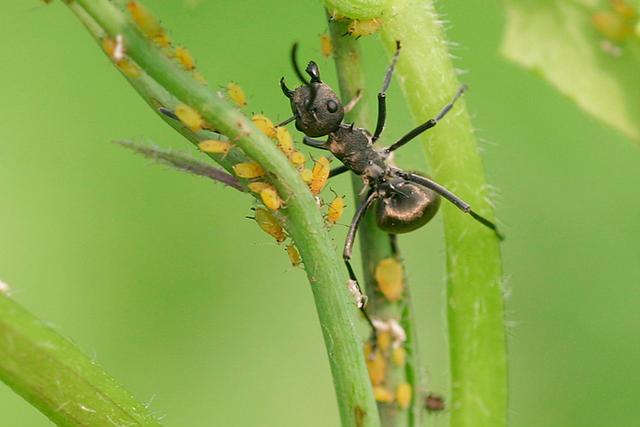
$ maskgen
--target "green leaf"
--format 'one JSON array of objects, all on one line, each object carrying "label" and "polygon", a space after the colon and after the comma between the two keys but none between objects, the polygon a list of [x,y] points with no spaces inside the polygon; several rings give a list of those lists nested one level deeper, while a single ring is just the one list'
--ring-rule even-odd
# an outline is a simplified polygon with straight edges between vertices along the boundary
[{"label": "green leaf", "polygon": [[[593,22],[594,15],[603,13],[614,14],[611,2],[600,0],[506,0],[507,23],[501,49],[504,56],[518,64],[539,74],[549,81],[553,86],[573,100],[584,110],[633,139],[640,140],[640,40],[637,33],[637,22],[629,24],[634,31],[620,40],[607,39]],[[637,6],[637,2],[628,0],[627,5]]]}]

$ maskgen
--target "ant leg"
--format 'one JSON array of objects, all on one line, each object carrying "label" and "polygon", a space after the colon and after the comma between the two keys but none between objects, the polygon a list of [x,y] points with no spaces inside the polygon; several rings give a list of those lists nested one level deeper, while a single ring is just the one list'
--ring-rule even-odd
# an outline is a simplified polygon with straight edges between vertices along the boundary
[{"label": "ant leg", "polygon": [[291,117],[277,124],[275,127],[282,127],[290,123],[296,119],[296,117],[294,116]]},{"label": "ant leg", "polygon": [[309,83],[304,76],[298,64],[297,58],[297,54],[298,44],[297,42],[293,44],[291,51],[291,60],[295,73],[300,80],[304,85],[308,85]]},{"label": "ant leg", "polygon": [[498,229],[496,224],[485,218],[474,211],[471,206],[441,185],[430,179],[417,174],[396,170],[396,173],[401,177],[407,180],[423,186],[432,190],[439,194],[452,203],[465,213],[467,213],[480,223],[494,231],[499,240],[504,240],[504,236]]},{"label": "ant leg", "polygon": [[180,120],[176,114],[172,111],[164,107],[159,107],[158,110],[161,114],[165,115],[165,116],[177,121],[181,121]]},{"label": "ant leg", "polygon": [[304,135],[303,139],[303,143],[308,146],[320,149],[328,150],[327,142],[314,139]]},{"label": "ant leg", "polygon": [[399,257],[399,248],[397,238],[397,234],[388,234],[389,238],[391,251],[392,255],[395,259]]},{"label": "ant leg", "polygon": [[337,167],[332,169],[331,170],[329,174],[329,178],[339,175],[350,170],[347,166],[342,165],[342,166]]},{"label": "ant leg", "polygon": [[453,107],[456,100],[466,91],[467,87],[466,85],[461,85],[453,98],[440,112],[437,116],[420,125],[409,132],[391,146],[384,150],[387,153],[393,152],[427,130],[435,126]]},{"label": "ant leg", "polygon": [[357,306],[361,311],[372,330],[371,341],[374,349],[377,341],[377,331],[371,319],[366,311],[366,299],[359,285],[353,269],[350,263],[356,232],[366,211],[377,197],[377,192],[372,187],[369,191],[365,199],[361,202],[356,211],[353,218],[347,235],[343,252],[343,258],[349,274],[349,287],[356,297]]},{"label": "ant leg", "polygon": [[372,137],[372,142],[375,142],[383,131],[386,119],[386,92],[390,84],[395,65],[398,59],[401,47],[400,41],[396,41],[396,49],[390,65],[387,70],[381,91],[378,94],[378,115],[376,128]]}]

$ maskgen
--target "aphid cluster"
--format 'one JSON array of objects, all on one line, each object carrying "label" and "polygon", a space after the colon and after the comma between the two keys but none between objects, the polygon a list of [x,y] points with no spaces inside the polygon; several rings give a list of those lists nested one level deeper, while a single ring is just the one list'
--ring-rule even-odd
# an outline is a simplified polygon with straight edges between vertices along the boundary
[{"label": "aphid cluster", "polygon": [[[374,133],[343,122],[345,110],[334,90],[321,80],[318,64],[311,60],[305,70],[310,79],[305,78],[297,64],[295,44],[291,54],[294,69],[303,84],[294,90],[288,89],[283,77],[280,82],[283,94],[289,99],[293,116],[284,123],[295,121],[296,128],[304,134],[303,143],[312,147],[329,151],[344,164],[330,171],[327,176],[331,177],[349,171],[361,176],[367,188],[365,196],[358,206],[350,225],[343,251],[343,258],[350,277],[349,289],[359,288],[357,279],[350,262],[357,229],[366,211],[373,207],[378,226],[391,235],[409,232],[426,224],[437,212],[441,196],[480,223],[494,231],[497,237],[502,238],[495,224],[474,211],[471,206],[440,184],[427,177],[400,169],[390,164],[387,159],[395,151],[438,123],[453,108],[454,102],[464,93],[464,86],[459,89],[450,103],[445,106],[436,117],[428,120],[410,131],[389,147],[378,149],[373,145],[380,137],[386,122],[386,92],[390,84],[395,65],[399,56],[401,45],[397,42],[396,51],[385,76],[382,88],[378,95],[378,118]],[[371,320],[365,310],[363,298],[357,297],[359,307],[371,325]],[[313,139],[326,136],[326,140]]]},{"label": "aphid cluster", "polygon": [[[258,163],[253,161],[235,163],[232,167],[235,176],[249,181],[246,185],[249,190],[256,195],[264,207],[255,208],[255,219],[259,226],[279,243],[284,242],[288,237],[282,225],[278,212],[287,202],[281,198],[274,186],[265,181],[266,170]],[[314,166],[310,169],[306,167],[306,156],[295,148],[292,136],[286,128],[281,126],[275,126],[269,118],[262,114],[256,114],[251,119],[257,128],[273,141],[297,169],[312,193],[317,196],[325,186],[328,180],[330,170],[329,165],[329,159],[322,157],[314,161]],[[198,132],[202,130],[212,130],[195,109],[180,103],[173,111],[160,106],[160,112],[169,117],[179,121],[193,132]],[[226,156],[234,146],[232,142],[224,139],[204,139],[197,145],[202,152]],[[327,207],[326,221],[328,226],[335,224],[339,219],[344,209],[344,203],[342,198],[336,196]],[[227,85],[227,93],[229,97],[237,106],[241,108],[247,105],[247,99],[241,87],[237,84],[232,82]],[[293,267],[301,264],[300,254],[292,242],[285,248]],[[323,204],[320,198],[318,203]]]},{"label": "aphid cluster", "polygon": [[[150,40],[170,58],[176,60],[180,66],[191,74],[193,78],[203,84],[206,84],[206,80],[196,69],[195,60],[189,51],[183,46],[174,47],[168,34],[159,21],[139,2],[134,0],[131,0],[126,3],[126,8],[133,22],[141,33]],[[142,76],[142,70],[131,59],[126,56],[126,44],[122,34],[118,34],[115,38],[105,36],[102,41],[103,48],[108,55],[126,76],[132,78],[136,78]]]},{"label": "aphid cluster", "polygon": [[376,402],[388,404],[395,403],[402,409],[408,408],[413,394],[412,386],[404,381],[400,381],[389,371],[393,369],[403,371],[406,366],[406,351],[403,345],[406,340],[406,334],[397,321],[393,319],[386,321],[374,319],[375,328],[379,331],[375,343],[367,342],[364,346],[364,353],[370,380],[372,384]]}]

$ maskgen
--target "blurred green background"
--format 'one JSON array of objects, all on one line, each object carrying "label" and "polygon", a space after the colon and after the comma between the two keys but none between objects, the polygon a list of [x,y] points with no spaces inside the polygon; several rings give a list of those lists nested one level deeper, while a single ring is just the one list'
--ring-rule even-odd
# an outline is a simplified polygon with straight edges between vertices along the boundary
[{"label": "blurred green background", "polygon": [[[46,8],[36,1],[4,2],[0,14],[0,35],[4,52],[0,73],[0,279],[12,286],[14,298],[74,341],[164,419],[166,426],[330,426],[338,424],[336,403],[315,310],[303,270],[292,268],[283,250],[247,218],[252,200],[204,180],[152,164],[110,143],[114,139],[129,138],[192,152],[191,147],[149,110],[117,72],[68,10],[60,2]],[[505,17],[497,3],[476,0],[441,4],[460,69],[471,89],[466,97],[480,136],[489,181],[496,187],[497,212],[508,237],[503,247],[508,298],[511,422],[513,427],[640,425],[637,405],[640,380],[640,152],[637,145],[592,119],[540,79],[504,61],[497,52]],[[318,36],[327,29],[319,1],[194,1],[146,2],[162,19],[176,41],[192,49],[202,73],[216,86],[235,79],[251,97],[247,112],[264,112],[275,118],[286,118],[288,107],[276,84],[282,75],[293,81],[287,53],[293,40],[302,42],[302,57],[320,59]],[[432,391],[448,392],[444,310],[444,268],[440,219],[430,226],[401,238],[416,302],[424,364]],[[5,386],[0,384],[0,426],[50,426],[49,421]],[[373,101],[388,61],[374,39],[364,39],[369,87],[368,100]],[[396,84],[389,92],[389,125],[384,134],[392,139],[413,126]],[[404,149],[398,164],[425,169],[419,143]],[[335,82],[331,62],[321,59],[325,81]],[[337,192],[348,193],[348,180],[343,177],[330,184]],[[430,426],[445,426],[446,415],[429,416]],[[341,246],[347,227],[336,227],[336,244]]]}]

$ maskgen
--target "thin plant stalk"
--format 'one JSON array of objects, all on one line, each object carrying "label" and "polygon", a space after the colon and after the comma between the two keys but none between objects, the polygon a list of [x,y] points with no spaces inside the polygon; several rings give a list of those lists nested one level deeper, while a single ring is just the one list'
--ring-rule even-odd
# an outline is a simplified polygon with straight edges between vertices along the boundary
[{"label": "thin plant stalk", "polygon": [[[447,264],[447,304],[452,392],[449,407],[452,427],[502,427],[506,425],[507,413],[507,364],[500,248],[495,235],[449,204],[443,203],[443,209]],[[384,45],[389,53],[394,52],[397,40],[402,43],[403,51],[397,66],[397,73],[411,112],[417,123],[423,123],[434,116],[452,97],[459,85],[438,16],[431,0],[399,0],[367,3],[353,0],[325,0],[331,15],[358,19],[375,18],[382,22],[381,34]],[[493,220],[493,210],[471,122],[465,103],[462,99],[456,105],[454,110],[431,131],[421,137],[434,178],[467,201],[482,215]],[[358,16],[351,16],[355,3],[358,7]]]},{"label": "thin plant stalk", "polygon": [[[405,274],[402,278],[403,294],[400,301],[389,301],[379,290],[375,275],[376,269],[382,260],[393,260],[404,269],[401,262],[393,252],[390,242],[390,236],[377,226],[373,208],[365,216],[358,230],[365,286],[369,301],[367,309],[371,317],[382,322],[397,321],[405,331],[406,340],[401,343],[394,343],[394,348],[381,348],[381,352],[376,356],[384,359],[385,373],[384,388],[393,394],[399,385],[409,385],[411,390],[411,398],[407,405],[403,407],[396,402],[380,402],[378,406],[383,426],[416,426],[421,425],[422,408],[420,402],[423,388],[414,321],[411,311],[410,291]],[[362,68],[361,53],[358,42],[354,37],[344,37],[347,28],[345,20],[336,21],[329,16],[329,28],[332,39],[333,51],[342,99],[345,103],[361,94],[362,98],[350,113],[346,115],[345,122],[353,122],[359,127],[370,129],[372,121],[368,113],[368,105],[367,100],[378,93],[366,85]],[[363,182],[359,176],[351,174],[354,198],[357,203],[363,197]],[[400,364],[394,362],[392,356],[394,351],[406,352],[405,362]],[[379,347],[384,347],[388,337],[389,331],[379,331]],[[382,84],[383,71],[381,72],[378,84]]]},{"label": "thin plant stalk", "polygon": [[[449,406],[451,427],[502,427],[506,425],[507,405],[507,366],[501,260],[499,243],[492,231],[482,226],[450,204],[443,203],[447,267],[447,304],[452,395]],[[417,122],[421,123],[434,116],[449,101],[460,85],[452,62],[438,17],[431,1],[415,0],[396,0],[384,14],[384,23],[381,34],[385,47],[392,53],[397,39],[402,42],[403,52],[398,62],[397,73],[411,112]],[[444,120],[422,138],[434,178],[471,204],[480,213],[492,221],[493,211],[472,125],[465,103],[462,99]]]}]

